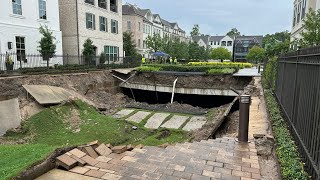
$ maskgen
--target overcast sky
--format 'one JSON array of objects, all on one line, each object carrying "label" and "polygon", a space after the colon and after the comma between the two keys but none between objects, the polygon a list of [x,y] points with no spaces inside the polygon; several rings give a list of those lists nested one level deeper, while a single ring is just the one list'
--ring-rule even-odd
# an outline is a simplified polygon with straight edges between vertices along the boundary
[{"label": "overcast sky", "polygon": [[162,18],[172,22],[178,22],[179,26],[189,33],[194,24],[199,24],[201,33],[213,35],[225,35],[231,28],[236,27],[243,35],[262,35],[287,30],[291,31],[293,8],[293,0],[123,0],[123,4],[129,3],[138,5],[140,8],[151,9],[152,13],[159,14]]}]

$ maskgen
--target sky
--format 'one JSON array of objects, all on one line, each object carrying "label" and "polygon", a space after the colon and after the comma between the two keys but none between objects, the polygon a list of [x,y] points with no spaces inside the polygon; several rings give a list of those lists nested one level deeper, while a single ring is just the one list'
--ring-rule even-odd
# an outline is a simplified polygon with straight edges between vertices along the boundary
[{"label": "sky", "polygon": [[287,30],[291,31],[293,8],[293,0],[123,0],[123,4],[127,3],[134,4],[143,9],[151,9],[152,13],[156,14],[160,14],[161,17],[171,22],[178,22],[179,26],[187,32],[190,32],[194,24],[199,24],[201,34],[220,35],[224,35],[233,28],[237,28],[241,33],[243,35],[264,35]]}]

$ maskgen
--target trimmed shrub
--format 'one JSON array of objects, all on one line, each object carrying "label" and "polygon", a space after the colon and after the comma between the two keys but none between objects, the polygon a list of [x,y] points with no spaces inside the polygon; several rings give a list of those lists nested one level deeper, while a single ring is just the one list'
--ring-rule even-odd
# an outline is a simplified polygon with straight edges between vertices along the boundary
[{"label": "trimmed shrub", "polygon": [[137,71],[140,72],[155,72],[163,70],[159,67],[146,66],[142,66],[138,68]]},{"label": "trimmed shrub", "polygon": [[231,74],[235,73],[236,70],[232,68],[226,68],[222,69],[211,69],[207,71],[207,74],[211,75],[220,74]]}]

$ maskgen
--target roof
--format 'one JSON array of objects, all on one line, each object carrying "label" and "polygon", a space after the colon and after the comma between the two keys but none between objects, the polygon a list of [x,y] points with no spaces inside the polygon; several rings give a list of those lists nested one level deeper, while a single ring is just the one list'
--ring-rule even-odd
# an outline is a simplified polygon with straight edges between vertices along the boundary
[{"label": "roof", "polygon": [[209,39],[209,41],[218,42],[216,41],[221,41],[225,36],[211,36]]},{"label": "roof", "polygon": [[204,41],[206,45],[207,44],[208,44],[210,36],[208,35],[202,35],[200,36],[192,36],[192,40],[198,42],[200,39]]},{"label": "roof", "polygon": [[163,24],[164,25],[170,27],[171,27],[171,23],[161,18],[161,20]]},{"label": "roof", "polygon": [[244,41],[246,40],[251,41],[255,41],[257,43],[262,44],[263,36],[261,35],[257,35],[259,36],[238,36],[234,39],[237,41]]}]

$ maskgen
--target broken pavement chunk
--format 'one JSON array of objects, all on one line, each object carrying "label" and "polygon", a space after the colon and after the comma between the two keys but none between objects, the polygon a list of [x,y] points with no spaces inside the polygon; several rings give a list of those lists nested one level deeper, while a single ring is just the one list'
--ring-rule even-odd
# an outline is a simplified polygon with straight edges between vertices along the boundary
[{"label": "broken pavement chunk", "polygon": [[69,170],[76,166],[77,165],[77,161],[69,156],[65,154],[62,155],[56,158],[57,160],[56,162],[58,166],[60,166],[68,170]]},{"label": "broken pavement chunk", "polygon": [[112,150],[108,148],[105,144],[102,144],[95,149],[98,154],[102,156],[107,156],[112,153]]},{"label": "broken pavement chunk", "polygon": [[91,146],[86,146],[88,147],[84,147],[84,149],[88,155],[92,157],[93,158],[97,158],[99,156],[96,152]]},{"label": "broken pavement chunk", "polygon": [[120,154],[126,151],[127,151],[127,146],[116,146],[112,148],[112,151],[117,154]]}]

